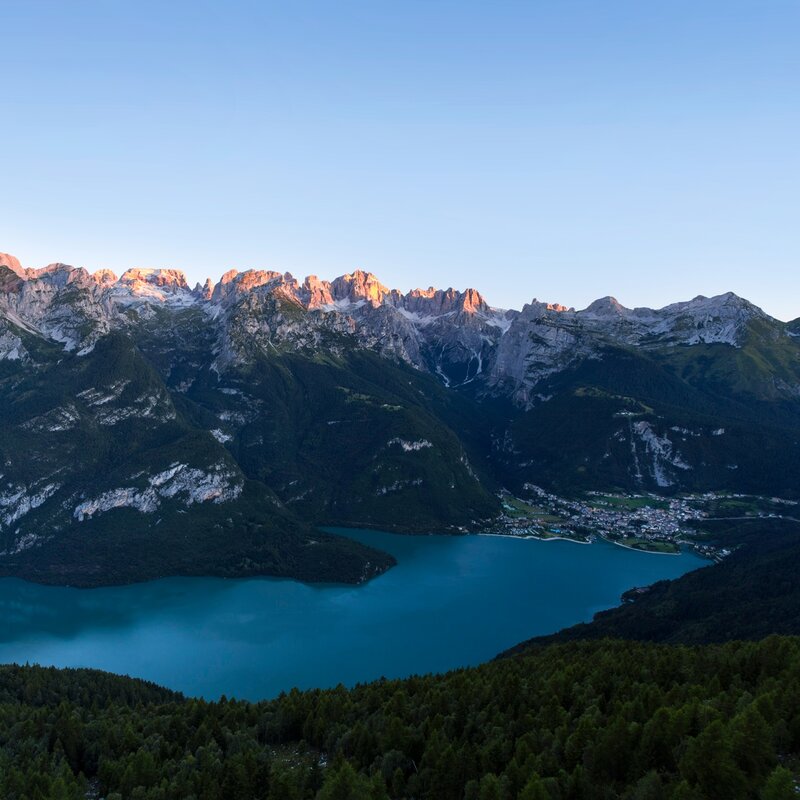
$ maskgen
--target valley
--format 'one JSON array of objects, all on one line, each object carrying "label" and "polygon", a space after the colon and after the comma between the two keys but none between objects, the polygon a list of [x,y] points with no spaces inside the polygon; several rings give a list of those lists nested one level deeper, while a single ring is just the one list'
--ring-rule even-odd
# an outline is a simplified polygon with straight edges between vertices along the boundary
[{"label": "valley", "polygon": [[[518,311],[492,308],[475,289],[394,291],[360,270],[329,282],[266,270],[227,271],[219,281],[190,287],[182,273],[167,269],[130,269],[121,276],[55,264],[36,271],[0,255],[0,543],[0,575],[85,587],[134,582],[173,575],[282,576],[311,581],[363,582],[391,567],[391,555],[327,536],[319,526],[364,527],[408,533],[495,531],[584,539],[597,533],[642,550],[669,552],[688,537],[685,523],[716,497],[769,496],[798,499],[795,475],[800,467],[800,345],[793,328],[731,293],[650,309],[627,309],[607,297],[580,311],[534,300]],[[506,514],[502,496],[543,508],[543,515]]]}]

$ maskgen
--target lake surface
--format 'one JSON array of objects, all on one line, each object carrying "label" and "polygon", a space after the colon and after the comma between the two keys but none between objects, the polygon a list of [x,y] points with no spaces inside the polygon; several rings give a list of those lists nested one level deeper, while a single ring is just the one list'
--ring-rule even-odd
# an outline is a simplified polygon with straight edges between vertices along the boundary
[{"label": "lake surface", "polygon": [[292,687],[324,687],[474,665],[527,638],[590,619],[595,612],[618,604],[623,590],[679,575],[709,563],[694,555],[667,556],[635,552],[600,540],[591,545],[487,536],[402,536],[376,531],[347,531],[347,535],[395,554],[399,565],[364,586],[310,585],[279,579],[172,578],[130,586],[87,590],[40,586],[13,579],[0,579],[0,662],[36,663],[60,666],[88,666],[148,679],[192,695],[266,699]]}]

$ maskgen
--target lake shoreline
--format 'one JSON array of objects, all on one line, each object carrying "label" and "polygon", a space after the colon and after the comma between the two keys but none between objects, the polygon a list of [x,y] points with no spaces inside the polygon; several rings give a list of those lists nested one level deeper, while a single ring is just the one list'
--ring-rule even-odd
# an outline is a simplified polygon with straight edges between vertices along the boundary
[{"label": "lake shoreline", "polygon": [[558,536],[546,537],[539,537],[531,534],[521,535],[497,533],[478,532],[472,535],[524,540],[532,540],[544,542],[553,541],[566,541],[578,544],[585,545],[592,544],[592,541],[586,541],[578,540],[567,537]]},{"label": "lake shoreline", "polygon": [[606,539],[617,546],[638,552],[650,554],[660,555],[679,556],[683,553],[679,550],[676,552],[669,552],[653,550],[649,550],[633,547],[611,539]]},{"label": "lake shoreline", "polygon": [[87,667],[136,676],[193,696],[211,699],[223,695],[255,700],[273,697],[292,688],[318,688],[455,669],[482,663],[520,642],[590,620],[597,610],[618,606],[621,594],[633,586],[671,579],[704,565],[703,560],[687,552],[682,560],[634,558],[601,543],[595,549],[509,545],[508,538],[533,538],[497,534],[409,536],[364,529],[339,529],[335,532],[395,556],[397,566],[363,585],[306,583],[284,576],[212,577],[174,577],[134,584],[85,590],[36,584],[16,579],[0,580],[0,611],[4,620],[4,636],[0,642],[0,662],[33,662],[61,667]]}]

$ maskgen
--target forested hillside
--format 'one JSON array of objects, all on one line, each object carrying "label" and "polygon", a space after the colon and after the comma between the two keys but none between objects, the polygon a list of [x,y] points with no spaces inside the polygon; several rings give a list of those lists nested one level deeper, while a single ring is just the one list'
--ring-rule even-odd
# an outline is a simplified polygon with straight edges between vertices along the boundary
[{"label": "forested hillside", "polygon": [[228,271],[218,282],[192,288],[179,270],[131,269],[121,276],[55,264],[38,271],[0,253],[0,465],[0,574],[50,583],[90,586],[131,582],[169,575],[280,576],[312,581],[363,582],[391,567],[392,557],[314,530],[319,525],[375,528],[415,533],[487,530],[503,511],[497,494],[504,489],[523,497],[531,484],[571,499],[593,490],[666,494],[719,491],[797,498],[800,463],[800,344],[795,329],[732,293],[675,303],[660,309],[626,308],[608,296],[580,311],[533,300],[518,310],[493,309],[475,289],[394,291],[360,270],[328,282],[265,270]]},{"label": "forested hillside", "polygon": [[0,670],[0,792],[5,799],[106,797],[142,800],[257,798],[267,800],[417,798],[486,800],[568,798],[717,798],[721,800],[790,798],[800,744],[800,639],[772,637],[760,642],[689,648],[612,641],[576,643],[539,649],[526,655],[444,675],[377,682],[355,688],[291,693],[274,701],[253,704],[223,699],[217,703],[189,700],[141,682],[94,672],[5,667]]}]

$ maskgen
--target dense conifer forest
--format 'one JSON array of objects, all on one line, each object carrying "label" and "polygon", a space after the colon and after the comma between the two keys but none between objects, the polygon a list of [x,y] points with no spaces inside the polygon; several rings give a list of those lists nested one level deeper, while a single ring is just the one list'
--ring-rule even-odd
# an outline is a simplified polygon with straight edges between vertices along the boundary
[{"label": "dense conifer forest", "polygon": [[349,689],[295,691],[257,704],[222,698],[216,703],[187,697],[145,682],[89,670],[60,670],[31,666],[0,666],[0,797],[4,800],[229,800],[382,800],[408,798],[483,800],[702,800],[786,800],[797,797],[800,772],[800,638],[783,634],[800,634],[796,577],[800,562],[797,522],[729,520],[703,524],[708,538],[735,549],[727,561],[657,585],[620,608],[598,614],[595,621],[522,646],[488,664],[447,674],[378,681]]},{"label": "dense conifer forest", "polygon": [[759,642],[690,647],[613,641],[579,642],[537,648],[526,654],[443,675],[376,682],[351,689],[297,691],[257,704],[224,699],[213,703],[183,697],[142,682],[90,671],[5,666],[0,672],[0,795],[7,800],[78,800],[86,797],[139,800],[256,798],[260,800],[425,798],[483,800],[568,800],[582,798],[773,800],[793,797],[800,741],[800,639],[774,636]]}]

